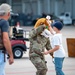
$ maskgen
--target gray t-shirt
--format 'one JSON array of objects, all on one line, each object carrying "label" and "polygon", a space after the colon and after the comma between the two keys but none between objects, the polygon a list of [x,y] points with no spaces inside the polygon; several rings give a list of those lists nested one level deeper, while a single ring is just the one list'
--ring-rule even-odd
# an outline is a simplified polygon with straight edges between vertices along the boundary
[{"label": "gray t-shirt", "polygon": [[8,32],[9,30],[9,25],[8,21],[1,19],[0,20],[0,24],[1,32]]},{"label": "gray t-shirt", "polygon": [[1,19],[0,20],[0,50],[4,49],[3,39],[1,38],[3,38],[3,34],[1,33],[6,32],[8,33],[9,29],[9,25],[8,21]]}]

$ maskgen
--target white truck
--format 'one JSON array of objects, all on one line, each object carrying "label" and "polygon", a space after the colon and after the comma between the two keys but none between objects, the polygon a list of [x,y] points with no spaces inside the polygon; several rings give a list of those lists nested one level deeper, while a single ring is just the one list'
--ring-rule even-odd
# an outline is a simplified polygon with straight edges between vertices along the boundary
[{"label": "white truck", "polygon": [[65,25],[74,25],[75,24],[75,20],[72,19],[71,16],[69,12],[66,12],[62,15],[58,17],[63,21],[64,26]]}]

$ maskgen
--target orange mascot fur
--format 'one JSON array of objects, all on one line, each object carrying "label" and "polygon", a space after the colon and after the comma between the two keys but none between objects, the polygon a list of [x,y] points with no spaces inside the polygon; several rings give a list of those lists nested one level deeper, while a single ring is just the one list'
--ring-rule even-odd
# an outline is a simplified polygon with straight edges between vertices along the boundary
[{"label": "orange mascot fur", "polygon": [[48,30],[51,30],[49,28],[50,24],[46,21],[49,20],[51,23],[50,16],[45,17],[47,18],[42,18],[38,19],[36,23],[35,24],[34,28],[36,28],[41,25],[44,24],[47,26]]}]

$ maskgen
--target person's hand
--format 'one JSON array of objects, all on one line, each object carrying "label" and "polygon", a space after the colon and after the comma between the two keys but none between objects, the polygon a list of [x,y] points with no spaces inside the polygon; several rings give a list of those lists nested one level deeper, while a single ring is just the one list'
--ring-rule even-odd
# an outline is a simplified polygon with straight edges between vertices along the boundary
[{"label": "person's hand", "polygon": [[49,30],[46,29],[40,34],[46,37],[47,38],[51,36],[51,34]]},{"label": "person's hand", "polygon": [[13,57],[9,57],[9,64],[12,65],[10,64],[14,63],[14,58]]},{"label": "person's hand", "polygon": [[46,55],[50,53],[47,51],[46,52],[42,52],[42,54]]},{"label": "person's hand", "polygon": [[50,25],[50,20],[46,20],[49,25]]}]

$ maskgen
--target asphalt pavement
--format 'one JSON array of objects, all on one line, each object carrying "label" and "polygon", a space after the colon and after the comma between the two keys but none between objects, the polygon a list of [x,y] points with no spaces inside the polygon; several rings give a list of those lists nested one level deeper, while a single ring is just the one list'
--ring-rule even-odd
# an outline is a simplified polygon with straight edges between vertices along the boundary
[{"label": "asphalt pavement", "polygon": [[[37,75],[35,74],[36,70],[36,69],[29,59],[28,52],[29,52],[29,48],[26,53],[26,55],[25,53],[21,59],[15,59],[15,60],[14,64],[10,65],[8,64],[8,60],[5,68],[6,72],[6,75]],[[65,75],[75,75],[75,57],[70,57],[68,56],[68,52],[66,40],[68,38],[75,38],[75,26],[64,26],[64,27],[61,32],[62,32],[63,36],[63,45],[66,53],[66,57],[64,61],[63,68],[63,72],[64,70]],[[48,70],[47,75],[55,75],[55,71],[54,64],[53,64],[51,56],[47,55],[44,57],[46,58]],[[24,29],[30,31],[32,28],[33,27],[23,27]],[[29,42],[25,43],[27,44],[27,47],[29,47]]]}]

